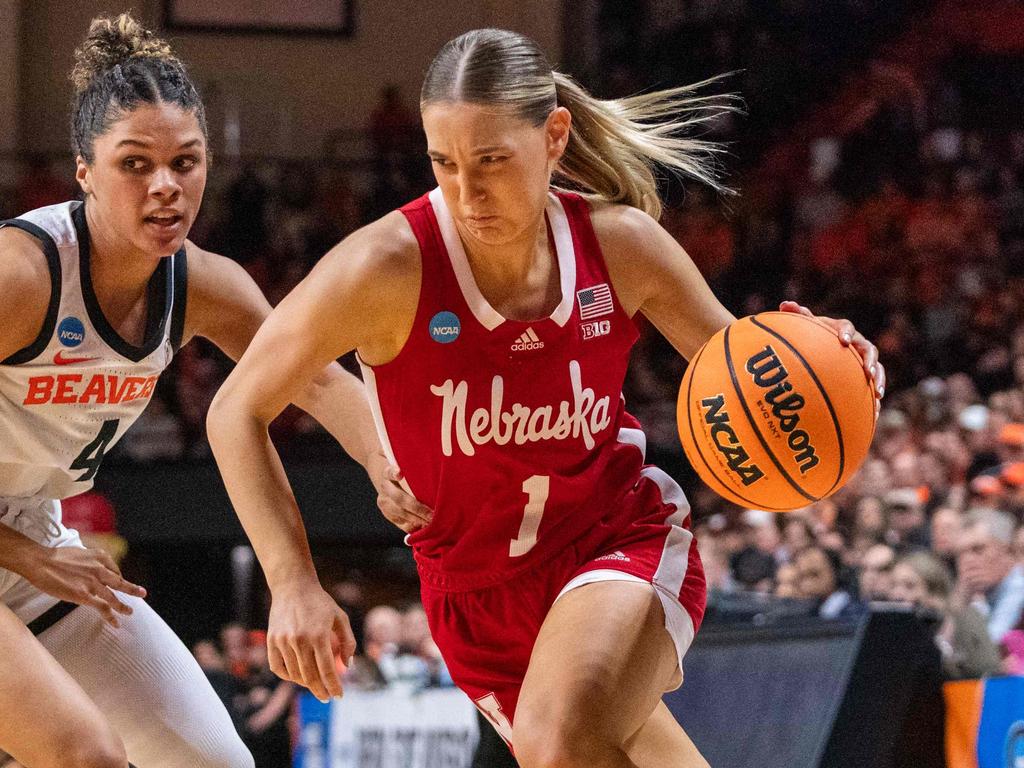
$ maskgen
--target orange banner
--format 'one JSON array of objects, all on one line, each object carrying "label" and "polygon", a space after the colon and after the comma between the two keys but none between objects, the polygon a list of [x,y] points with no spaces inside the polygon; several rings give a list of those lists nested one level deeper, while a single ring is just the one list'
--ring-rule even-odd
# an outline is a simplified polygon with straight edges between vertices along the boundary
[{"label": "orange banner", "polygon": [[978,768],[977,741],[981,714],[984,685],[980,680],[965,680],[946,683],[943,687],[946,706],[946,752],[948,768]]}]

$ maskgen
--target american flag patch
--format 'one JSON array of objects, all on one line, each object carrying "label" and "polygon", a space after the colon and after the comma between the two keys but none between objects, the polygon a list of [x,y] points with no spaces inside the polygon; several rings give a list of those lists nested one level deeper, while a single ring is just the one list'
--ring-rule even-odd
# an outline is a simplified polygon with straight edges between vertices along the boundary
[{"label": "american flag patch", "polygon": [[604,283],[577,291],[577,298],[580,309],[580,320],[587,320],[608,314],[613,313],[613,300],[608,284]]}]

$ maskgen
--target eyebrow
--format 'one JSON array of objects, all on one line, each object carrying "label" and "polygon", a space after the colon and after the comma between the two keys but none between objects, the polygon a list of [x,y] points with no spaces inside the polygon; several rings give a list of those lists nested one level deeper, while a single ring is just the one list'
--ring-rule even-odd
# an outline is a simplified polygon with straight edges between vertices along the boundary
[{"label": "eyebrow", "polygon": [[[490,145],[482,147],[476,148],[472,150],[472,155],[484,155],[499,151],[509,152],[510,151],[509,147],[505,145]],[[434,150],[428,149],[427,152],[428,156],[435,158],[447,158],[446,154]]]},{"label": "eyebrow", "polygon": [[[153,146],[145,142],[134,139],[124,139],[117,143],[116,148],[123,146],[134,146],[147,149]],[[178,147],[179,150],[191,148],[201,143],[201,140],[197,138],[184,143]]]}]

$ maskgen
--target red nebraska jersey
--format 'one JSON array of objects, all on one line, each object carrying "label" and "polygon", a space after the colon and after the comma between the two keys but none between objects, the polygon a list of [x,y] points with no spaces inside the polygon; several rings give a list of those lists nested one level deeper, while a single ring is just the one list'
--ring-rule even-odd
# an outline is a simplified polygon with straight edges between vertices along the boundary
[{"label": "red nebraska jersey", "polygon": [[573,194],[551,193],[546,210],[547,225],[556,250],[562,297],[551,316],[528,321],[505,319],[488,303],[477,286],[451,215],[438,189],[402,208],[422,250],[422,279],[418,307],[410,337],[397,357],[385,365],[362,367],[384,449],[402,472],[412,493],[435,511],[432,523],[409,537],[424,582],[439,590],[467,590],[495,585],[548,559],[599,530],[620,530],[637,511],[619,503],[640,479],[645,441],[637,421],[625,412],[622,387],[631,348],[639,334],[615,296],[584,198]]}]

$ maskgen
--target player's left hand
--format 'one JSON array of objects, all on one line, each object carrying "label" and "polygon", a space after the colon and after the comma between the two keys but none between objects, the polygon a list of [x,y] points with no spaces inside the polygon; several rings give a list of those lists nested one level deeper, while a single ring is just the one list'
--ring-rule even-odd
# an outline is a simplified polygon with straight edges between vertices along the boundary
[{"label": "player's left hand", "polygon": [[269,666],[278,677],[297,683],[307,688],[320,700],[326,702],[330,697],[341,696],[342,688],[336,660],[339,656],[347,666],[356,649],[356,644],[347,615],[317,583],[290,581],[278,587],[272,594],[267,637]]},{"label": "player's left hand", "polygon": [[430,523],[433,513],[431,509],[420,502],[401,485],[402,476],[400,470],[391,465],[383,454],[375,454],[367,463],[367,470],[378,493],[377,504],[383,515],[392,523],[408,534],[412,533]]},{"label": "player's left hand", "polygon": [[845,346],[852,346],[861,356],[866,374],[873,387],[875,398],[875,414],[877,418],[880,408],[880,403],[885,391],[886,377],[884,368],[878,357],[878,348],[859,333],[849,320],[832,318],[814,315],[809,309],[792,301],[783,301],[780,305],[780,311],[797,313],[809,317],[814,317],[832,327],[837,333],[841,343]]}]

